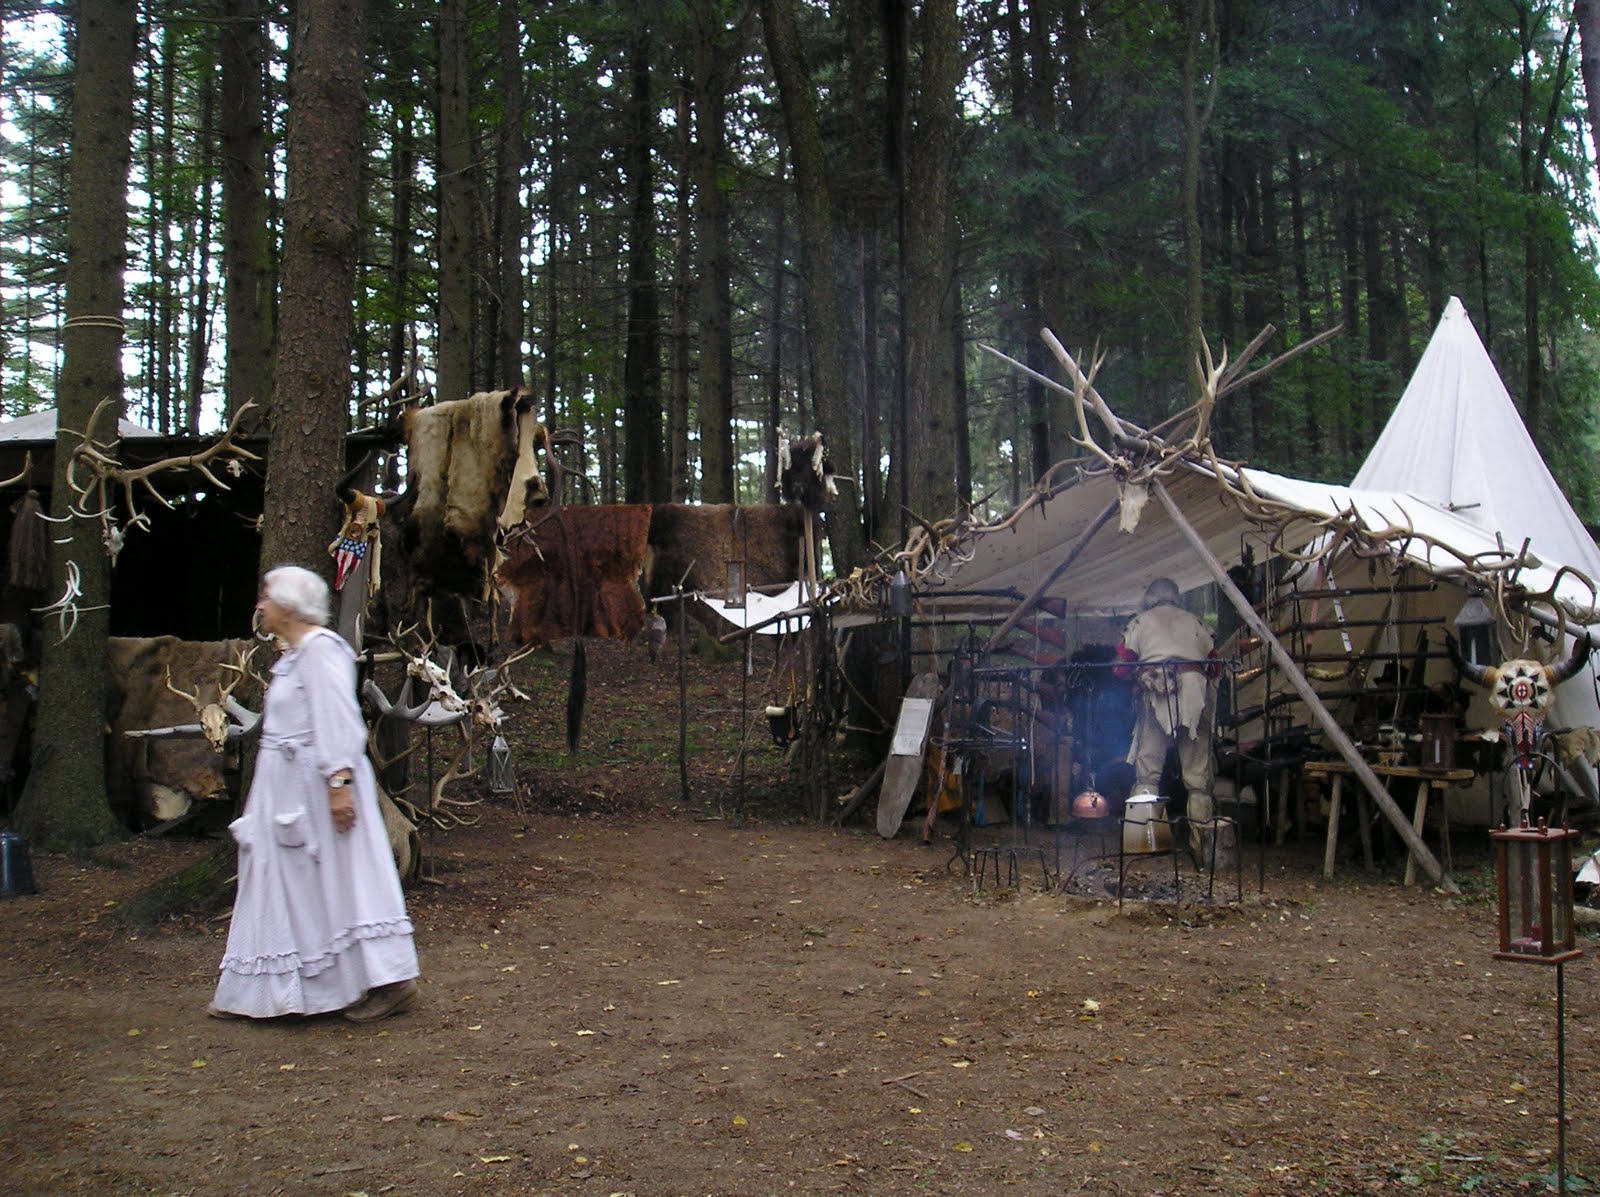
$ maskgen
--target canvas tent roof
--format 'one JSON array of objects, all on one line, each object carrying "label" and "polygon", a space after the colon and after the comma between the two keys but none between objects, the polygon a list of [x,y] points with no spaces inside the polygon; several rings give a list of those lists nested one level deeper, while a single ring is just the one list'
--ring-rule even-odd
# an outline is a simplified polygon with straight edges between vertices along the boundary
[{"label": "canvas tent roof", "polygon": [[[14,419],[0,421],[0,442],[53,442],[57,432],[57,409],[49,408],[32,412]],[[125,438],[158,437],[163,434],[125,419],[118,419],[118,436]]]},{"label": "canvas tent roof", "polygon": [[[1536,566],[1512,572],[1509,578],[1536,595],[1552,589],[1573,623],[1600,624],[1591,578],[1600,581],[1600,551],[1552,478],[1459,300],[1452,299],[1394,413],[1351,486],[1306,481],[1193,456],[1168,456],[1159,469],[1177,505],[1224,567],[1238,563],[1248,545],[1260,561],[1272,535],[1261,519],[1267,500],[1283,547],[1300,549],[1322,534],[1321,522],[1336,517],[1384,540],[1394,552],[1438,577],[1487,570],[1519,554],[1525,540]],[[918,579],[919,595],[950,615],[1005,608],[1040,584],[1066,551],[1120,493],[1116,479],[1101,470],[1087,473],[1048,498],[1037,498],[992,525],[963,530]],[[1165,510],[1148,502],[1131,534],[1109,521],[1047,592],[1085,615],[1131,612],[1151,579],[1168,575],[1184,590],[1212,581],[1209,573]]]},{"label": "canvas tent roof", "polygon": [[[1298,480],[1258,470],[1221,467],[1221,480],[1231,484],[1225,491],[1211,467],[1185,462],[1165,479],[1169,492],[1214,555],[1227,567],[1239,562],[1248,545],[1260,561],[1271,537],[1233,496],[1241,479],[1251,493],[1283,507],[1285,547],[1300,549],[1321,534],[1324,519],[1357,517],[1367,530],[1406,529],[1417,535],[1394,532],[1387,538],[1403,556],[1432,573],[1449,576],[1473,563],[1501,559],[1521,544],[1502,546],[1494,535],[1460,513],[1413,495]],[[978,531],[945,555],[918,587],[923,597],[951,614],[1007,607],[1014,600],[985,592],[1005,590],[1030,594],[1118,492],[1117,484],[1109,474],[1094,474],[1023,512],[1005,529]],[[1114,519],[1100,529],[1070,569],[1045,592],[1083,614],[1116,614],[1134,610],[1150,580],[1167,575],[1185,590],[1211,582],[1211,576],[1179,528],[1158,504],[1149,502],[1133,532],[1121,531]],[[1535,593],[1555,587],[1570,616],[1581,622],[1600,620],[1591,589],[1571,573],[1558,576],[1559,562],[1521,571],[1517,581]]]}]

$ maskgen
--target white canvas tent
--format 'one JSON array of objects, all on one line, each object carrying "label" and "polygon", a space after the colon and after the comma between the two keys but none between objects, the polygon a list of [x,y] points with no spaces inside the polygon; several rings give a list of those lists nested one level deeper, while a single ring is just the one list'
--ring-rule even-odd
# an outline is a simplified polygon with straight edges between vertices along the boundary
[{"label": "white canvas tent", "polygon": [[[1529,588],[1537,591],[1563,565],[1600,583],[1600,550],[1551,475],[1460,300],[1452,297],[1396,409],[1352,482],[1352,488],[1407,494],[1449,511],[1490,537],[1497,535],[1514,551],[1525,541],[1542,564],[1541,578],[1528,578]],[[1600,702],[1596,696],[1596,657],[1587,668],[1559,688],[1551,722],[1563,726],[1600,726]],[[1568,614],[1583,625],[1593,621],[1594,596],[1575,580],[1563,589]]]},{"label": "white canvas tent", "polygon": [[[1148,582],[1164,574],[1186,590],[1214,580],[1215,566],[1234,567],[1249,552],[1260,562],[1270,548],[1301,549],[1338,528],[1370,558],[1376,555],[1470,589],[1496,576],[1532,594],[1549,593],[1573,628],[1600,622],[1592,579],[1600,579],[1600,554],[1554,482],[1459,302],[1453,302],[1384,433],[1352,486],[1310,482],[1233,466],[1191,446],[1164,446],[1102,410],[1101,420],[1130,434],[1114,438],[1132,457],[1116,474],[1089,458],[1071,484],[1037,496],[994,524],[965,527],[916,566],[916,590],[923,614],[956,619],[1014,609],[1020,596],[1058,598],[1075,617],[1106,617],[1134,610]],[[1600,726],[1592,668],[1562,687],[1555,722],[1571,726]],[[1161,479],[1173,508],[1151,501],[1121,528],[1151,478]]]},{"label": "white canvas tent", "polygon": [[1509,542],[1530,538],[1535,552],[1545,561],[1564,563],[1600,580],[1600,551],[1549,472],[1460,300],[1452,297],[1395,410],[1351,483],[1352,488],[1414,495],[1451,510],[1490,535],[1500,533]]}]

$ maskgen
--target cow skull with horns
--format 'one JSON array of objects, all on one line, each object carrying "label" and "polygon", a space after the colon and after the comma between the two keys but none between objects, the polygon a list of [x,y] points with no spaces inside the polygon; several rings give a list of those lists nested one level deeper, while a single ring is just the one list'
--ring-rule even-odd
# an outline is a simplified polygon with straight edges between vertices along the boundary
[{"label": "cow skull with horns", "polygon": [[1559,685],[1576,675],[1587,663],[1592,646],[1586,633],[1577,635],[1573,651],[1564,662],[1547,664],[1531,658],[1512,659],[1497,666],[1482,665],[1462,659],[1454,638],[1446,636],[1448,654],[1464,678],[1488,690],[1490,705],[1501,715],[1522,785],[1514,787],[1517,809],[1512,812],[1515,825],[1528,810],[1528,782],[1538,756],[1538,742]]}]

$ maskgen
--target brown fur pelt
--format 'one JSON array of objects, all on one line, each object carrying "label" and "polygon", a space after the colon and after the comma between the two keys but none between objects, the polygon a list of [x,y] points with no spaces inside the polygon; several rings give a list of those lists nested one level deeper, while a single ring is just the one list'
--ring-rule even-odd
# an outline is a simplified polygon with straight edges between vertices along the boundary
[{"label": "brown fur pelt", "polygon": [[[512,480],[520,474],[525,491],[532,492],[526,471],[519,471],[519,451],[523,448],[522,423],[535,423],[532,395],[518,387],[407,410],[403,417],[409,474],[406,493],[394,504],[402,521],[402,544],[420,579],[436,588],[474,595],[481,590],[485,565],[492,557],[497,526],[507,509]],[[543,439],[530,430],[526,439],[529,452]]]},{"label": "brown fur pelt", "polygon": [[786,584],[799,579],[802,514],[796,504],[743,506],[731,505],[658,504],[652,511],[649,534],[651,557],[644,586],[647,599],[668,595],[685,575],[684,589],[722,596],[727,584],[727,562],[732,559],[744,559],[746,584],[751,588]]},{"label": "brown fur pelt", "polygon": [[508,538],[504,546],[505,558],[496,573],[496,584],[510,610],[509,635],[518,644],[542,644],[575,636],[632,640],[645,624],[645,605],[637,583],[646,555],[646,538],[651,522],[651,508],[643,505],[553,507],[534,517],[525,528]]},{"label": "brown fur pelt", "polygon": [[42,590],[49,586],[49,547],[50,535],[37,491],[30,489],[11,507],[14,516],[9,543],[9,581],[12,586],[27,590]]},{"label": "brown fur pelt", "polygon": [[[238,676],[222,668],[251,643],[243,640],[192,642],[166,636],[157,638],[110,637],[107,642],[109,674],[106,756],[106,783],[113,804],[136,806],[146,820],[159,820],[180,815],[192,801],[225,798],[224,759],[200,736],[143,739],[124,736],[125,731],[196,723],[197,713],[189,701],[166,688],[166,673],[170,667],[173,686],[198,695],[202,702],[217,702],[221,686]],[[234,694],[245,706],[259,709],[259,695],[240,688]]]}]

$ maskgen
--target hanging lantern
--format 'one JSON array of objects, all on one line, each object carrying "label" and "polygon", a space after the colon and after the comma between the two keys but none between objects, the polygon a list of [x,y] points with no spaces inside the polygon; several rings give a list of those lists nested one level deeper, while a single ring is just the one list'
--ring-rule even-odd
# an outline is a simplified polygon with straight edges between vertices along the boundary
[{"label": "hanging lantern", "polygon": [[1525,817],[1520,828],[1491,831],[1491,839],[1496,846],[1499,899],[1499,950],[1493,954],[1497,959],[1544,964],[1560,964],[1583,954],[1575,945],[1572,843],[1581,834],[1573,829],[1547,828],[1542,819],[1536,827],[1529,827]]},{"label": "hanging lantern", "polygon": [[746,604],[745,563],[743,559],[727,559],[726,564],[726,579],[724,605],[729,608],[744,608]]},{"label": "hanging lantern", "polygon": [[498,795],[506,795],[516,793],[516,784],[511,751],[504,735],[497,731],[492,741],[489,751],[489,788],[491,793]]},{"label": "hanging lantern", "polygon": [[1497,620],[1490,608],[1480,596],[1472,596],[1463,606],[1454,621],[1458,634],[1462,658],[1473,666],[1492,667],[1499,662],[1500,654],[1496,640]]},{"label": "hanging lantern", "polygon": [[912,613],[911,587],[905,571],[902,567],[896,572],[889,586],[889,604],[890,614],[896,618],[909,617]]}]

